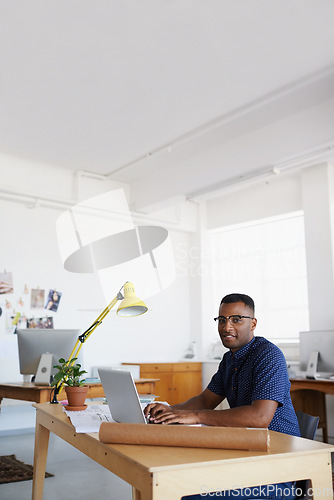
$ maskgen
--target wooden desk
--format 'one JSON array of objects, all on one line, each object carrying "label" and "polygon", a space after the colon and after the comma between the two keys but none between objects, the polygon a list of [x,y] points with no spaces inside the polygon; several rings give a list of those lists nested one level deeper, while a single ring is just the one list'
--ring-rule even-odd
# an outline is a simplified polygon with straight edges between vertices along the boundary
[{"label": "wooden desk", "polygon": [[[32,383],[21,383],[23,384],[15,383],[5,383],[7,384],[0,383],[0,410],[1,408],[1,402],[3,398],[15,399],[19,400],[36,402],[37,403],[45,403],[50,401],[50,393],[52,388],[48,386],[36,386]],[[155,384],[158,379],[144,379],[143,378],[134,380],[139,394],[155,394]],[[87,399],[94,398],[100,398],[104,397],[103,385],[99,383],[93,384],[87,384],[89,388],[87,396]],[[58,396],[59,401],[66,399],[66,394],[64,390]]]},{"label": "wooden desk", "polygon": [[314,380],[302,378],[298,378],[296,379],[290,379],[291,387],[290,391],[293,405],[296,411],[298,409],[314,416],[319,416],[319,428],[322,429],[323,437],[324,442],[328,443],[328,427],[327,423],[326,394],[330,394],[334,395],[334,381],[326,380]]},{"label": "wooden desk", "polygon": [[[77,434],[69,419],[62,410],[62,405],[53,405],[46,403],[33,405],[37,409],[34,459],[33,500],[42,500],[44,483],[44,479],[50,431],[82,452],[133,486],[134,500],[176,500],[187,494],[204,493],[204,491],[220,491],[238,486],[243,487],[283,482],[311,478],[316,499],[333,499],[331,465],[331,453],[334,447],[314,441],[290,436],[270,431],[270,452],[152,446],[130,445],[110,445],[100,442],[97,433],[87,434]],[[59,485],[63,484],[60,477]]]},{"label": "wooden desk", "polygon": [[320,392],[334,395],[334,381],[330,380],[314,380],[302,378],[298,378],[294,379],[290,379],[291,387],[291,391],[306,389],[319,391]]}]

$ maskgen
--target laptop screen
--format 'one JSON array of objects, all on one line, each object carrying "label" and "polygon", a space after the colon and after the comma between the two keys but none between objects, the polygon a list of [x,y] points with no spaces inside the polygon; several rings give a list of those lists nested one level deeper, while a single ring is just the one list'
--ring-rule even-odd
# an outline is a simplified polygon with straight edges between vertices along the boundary
[{"label": "laptop screen", "polygon": [[133,378],[130,372],[122,370],[116,370],[105,368],[99,368],[98,371],[99,375],[113,420],[120,423],[147,423]]}]

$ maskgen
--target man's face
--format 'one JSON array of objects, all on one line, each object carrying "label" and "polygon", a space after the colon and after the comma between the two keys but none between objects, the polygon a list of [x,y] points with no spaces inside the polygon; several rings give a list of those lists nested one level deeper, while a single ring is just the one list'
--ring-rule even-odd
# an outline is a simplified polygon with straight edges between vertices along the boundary
[{"label": "man's face", "polygon": [[[224,346],[234,352],[248,343],[253,338],[257,320],[248,318],[241,318],[240,322],[234,323],[233,318],[231,320],[227,320],[226,324],[218,323],[218,331],[222,342]],[[219,316],[223,316],[228,317],[233,315],[248,316],[252,317],[253,315],[252,310],[242,302],[238,302],[230,304],[222,304],[219,309]]]}]

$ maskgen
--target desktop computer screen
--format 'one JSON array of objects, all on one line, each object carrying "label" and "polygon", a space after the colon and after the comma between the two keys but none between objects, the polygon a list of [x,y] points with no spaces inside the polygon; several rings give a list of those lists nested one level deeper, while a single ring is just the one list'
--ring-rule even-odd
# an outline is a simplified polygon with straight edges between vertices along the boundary
[{"label": "desktop computer screen", "polygon": [[[35,375],[42,355],[48,353],[52,355],[51,370],[51,376],[57,371],[52,366],[58,363],[59,358],[64,357],[67,361],[80,334],[80,330],[74,329],[17,329],[17,336],[19,357],[20,373],[24,375]],[[79,356],[78,363],[82,364],[82,350]]]},{"label": "desktop computer screen", "polygon": [[[299,336],[300,342],[300,370],[306,372],[311,363],[313,366],[314,373],[326,378],[334,374],[334,330],[315,330],[313,331],[300,332]],[[318,355],[313,354],[318,352]]]}]

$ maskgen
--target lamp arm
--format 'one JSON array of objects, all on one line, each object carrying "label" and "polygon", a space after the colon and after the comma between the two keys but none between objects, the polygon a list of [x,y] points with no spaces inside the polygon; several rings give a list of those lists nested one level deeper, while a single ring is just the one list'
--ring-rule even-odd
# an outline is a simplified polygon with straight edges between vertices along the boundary
[{"label": "lamp arm", "polygon": [[[121,300],[124,298],[120,290],[114,298],[100,314],[96,320],[90,325],[88,329],[79,336],[71,353],[68,360],[67,366],[74,364],[75,358],[77,358],[80,351],[84,342],[87,340],[97,327],[101,324],[103,320],[119,300]],[[57,399],[57,395],[61,393],[65,384],[65,381],[59,381],[54,388],[54,394],[51,403],[55,404],[58,403]],[[124,284],[121,289],[122,290]]]}]

